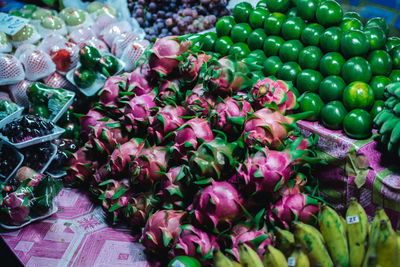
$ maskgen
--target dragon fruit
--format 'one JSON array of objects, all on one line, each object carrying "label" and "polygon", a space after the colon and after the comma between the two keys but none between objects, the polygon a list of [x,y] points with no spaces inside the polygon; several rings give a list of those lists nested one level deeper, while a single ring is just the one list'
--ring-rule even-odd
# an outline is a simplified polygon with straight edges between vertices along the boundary
[{"label": "dragon fruit", "polygon": [[92,130],[90,126],[103,126],[108,122],[104,120],[105,116],[98,111],[92,109],[90,110],[89,110],[87,114],[81,117],[80,118],[81,133],[82,135],[87,137]]},{"label": "dragon fruit", "polygon": [[236,176],[238,180],[248,186],[250,192],[266,192],[270,193],[278,191],[286,182],[292,174],[293,159],[291,154],[289,152],[283,151],[268,150],[267,148],[258,148],[257,152],[254,155],[250,155],[244,163],[240,165]]},{"label": "dragon fruit", "polygon": [[71,155],[69,165],[67,169],[67,174],[64,179],[69,183],[78,185],[86,181],[90,177],[92,176],[98,165],[97,163],[87,158],[86,149],[83,147]]},{"label": "dragon fruit", "polygon": [[2,201],[1,213],[1,217],[10,225],[19,225],[30,219],[29,215],[30,211],[29,201],[25,201],[28,196],[23,193],[14,192],[7,195]]},{"label": "dragon fruit", "polygon": [[294,178],[287,181],[287,183],[282,186],[275,198],[275,199],[279,200],[282,196],[286,196],[291,195],[302,193],[304,189],[302,188],[306,185],[307,181],[307,177],[302,173],[298,172]]},{"label": "dragon fruit", "polygon": [[186,213],[181,211],[167,210],[160,210],[151,215],[151,217],[147,221],[142,233],[140,240],[145,247],[147,251],[156,254],[160,254],[160,252],[167,251],[175,244],[179,235],[181,229],[180,228],[184,217]]},{"label": "dragon fruit", "polygon": [[107,79],[101,91],[100,92],[100,103],[104,105],[115,104],[116,101],[119,95],[120,90],[121,91],[125,91],[125,89],[127,85],[128,80],[126,75],[121,75],[117,76],[113,76]]},{"label": "dragon fruit", "polygon": [[177,160],[185,156],[187,151],[197,149],[199,142],[199,138],[207,142],[211,141],[214,137],[211,129],[207,120],[200,118],[193,118],[188,121],[180,127],[174,132],[169,134],[165,137],[168,138],[171,134],[175,135],[174,141],[174,145],[170,147],[170,151],[173,158]]},{"label": "dragon fruit", "polygon": [[285,196],[274,205],[271,206],[268,213],[268,217],[271,222],[278,223],[282,224],[286,229],[289,229],[290,223],[295,220],[299,220],[306,223],[311,224],[315,224],[316,222],[318,212],[320,208],[319,202],[315,199],[305,194],[296,194]]},{"label": "dragon fruit", "polygon": [[159,88],[157,99],[160,104],[179,104],[183,101],[184,97],[184,93],[183,95],[182,90],[183,89],[181,85],[180,80],[176,79],[171,79],[173,80],[165,80],[160,83]]},{"label": "dragon fruit", "polygon": [[232,254],[239,262],[239,254],[238,247],[239,243],[245,243],[256,251],[261,258],[264,253],[265,249],[263,248],[267,245],[271,245],[273,240],[273,235],[267,232],[265,226],[257,230],[248,226],[244,224],[236,224],[232,229],[230,234],[228,243],[232,243],[228,252]]},{"label": "dragon fruit", "polygon": [[229,97],[221,100],[215,107],[214,111],[212,113],[212,119],[216,129],[222,130],[224,132],[228,135],[228,137],[234,136],[234,133],[242,133],[244,122],[248,112],[253,112],[251,105],[247,100],[240,99],[240,97]]},{"label": "dragon fruit", "polygon": [[148,71],[146,66],[140,65],[131,73],[127,73],[128,82],[127,91],[135,93],[136,96],[140,96],[146,94],[147,94],[153,90],[153,88],[148,81],[149,81]]},{"label": "dragon fruit", "polygon": [[85,148],[92,154],[97,155],[111,154],[118,144],[127,142],[127,136],[122,133],[122,129],[119,127],[112,128],[106,126],[102,127],[95,126],[97,127],[93,127],[92,133],[89,136],[89,141],[85,144]]},{"label": "dragon fruit", "polygon": [[261,147],[267,146],[274,149],[280,148],[285,139],[290,135],[291,131],[289,126],[294,127],[294,118],[282,115],[280,112],[275,110],[271,108],[263,108],[247,116],[244,126],[243,138],[244,138],[246,144],[250,147],[260,146]]},{"label": "dragon fruit", "polygon": [[189,165],[194,173],[198,175],[197,179],[212,178],[219,181],[223,177],[230,177],[233,173],[236,161],[244,155],[244,145],[241,140],[234,142],[228,142],[225,133],[219,132],[215,138],[208,142],[203,142],[196,151],[189,151],[188,153]]},{"label": "dragon fruit", "polygon": [[219,248],[219,247],[216,241],[216,237],[198,229],[191,225],[185,225],[181,226],[181,230],[182,229],[175,247],[169,253],[171,258],[181,255],[185,255],[191,257],[196,258],[202,261],[208,260],[212,258],[212,254],[214,250]]},{"label": "dragon fruit", "polygon": [[158,110],[157,114],[151,119],[150,125],[148,129],[150,136],[153,136],[158,144],[162,143],[164,140],[164,136],[174,131],[184,124],[183,116],[185,115],[185,109],[180,106],[176,106],[168,105]]},{"label": "dragon fruit", "polygon": [[156,103],[154,102],[155,94],[151,93],[146,94],[132,98],[129,102],[124,102],[125,106],[124,111],[124,116],[127,123],[126,127],[128,131],[132,131],[138,132],[143,126],[147,126],[149,123],[149,119],[151,116],[152,108],[156,107]]},{"label": "dragon fruit", "polygon": [[129,165],[141,152],[145,143],[139,138],[134,138],[127,142],[118,146],[113,152],[110,157],[109,164],[107,168],[113,176],[114,175],[121,174],[128,169]]},{"label": "dragon fruit", "polygon": [[209,115],[215,104],[210,94],[208,94],[205,92],[202,84],[198,84],[200,85],[195,86],[192,91],[187,91],[187,96],[185,102],[185,107],[189,114],[198,117],[206,117]]},{"label": "dragon fruit", "polygon": [[250,99],[252,99],[255,107],[257,109],[264,107],[269,104],[274,103],[276,104],[280,113],[285,114],[286,111],[294,109],[296,105],[296,97],[290,89],[289,84],[281,80],[274,80],[270,78],[266,78],[263,80],[259,80],[254,86],[250,93]]},{"label": "dragon fruit", "polygon": [[220,95],[231,95],[239,91],[243,87],[247,86],[246,66],[240,62],[236,62],[231,60],[226,57],[224,57],[218,60],[213,59],[209,61],[207,72],[205,76],[205,84],[208,91],[216,93]]},{"label": "dragon fruit", "polygon": [[131,177],[135,182],[141,186],[153,185],[157,181],[161,180],[167,168],[167,153],[165,147],[159,147],[155,146],[150,148],[143,148],[138,156],[132,162],[130,167]]},{"label": "dragon fruit", "polygon": [[195,221],[199,225],[203,225],[213,226],[218,229],[227,227],[231,227],[233,221],[239,218],[243,214],[242,205],[242,200],[236,188],[228,182],[224,181],[220,182],[212,181],[212,184],[205,188],[196,195],[192,205],[188,209],[193,211]]},{"label": "dragon fruit", "polygon": [[111,179],[99,185],[101,186],[105,186],[103,193],[98,197],[102,202],[102,206],[104,210],[108,213],[112,215],[113,222],[115,222],[122,217],[122,212],[123,208],[127,206],[129,201],[129,194],[127,194],[129,186],[128,180],[118,181]]},{"label": "dragon fruit", "polygon": [[150,68],[153,72],[157,73],[160,77],[166,76],[172,73],[178,67],[180,60],[180,55],[188,50],[191,45],[191,41],[186,41],[176,36],[169,36],[162,38],[158,38],[150,50],[150,54],[148,59]]},{"label": "dragon fruit", "polygon": [[186,165],[181,165],[181,166],[170,168],[168,172],[164,176],[161,181],[161,189],[158,195],[164,203],[164,207],[171,209],[171,207],[178,208],[178,207],[182,208],[183,204],[182,201],[184,197],[184,194],[190,194],[191,177],[190,168]]},{"label": "dragon fruit", "polygon": [[195,54],[189,53],[185,60],[181,61],[179,64],[179,71],[182,76],[184,80],[190,83],[194,83],[197,81],[201,71],[203,67],[211,58],[211,56],[206,54],[201,53],[199,54]]},{"label": "dragon fruit", "polygon": [[125,218],[129,225],[137,229],[137,228],[144,227],[146,222],[154,208],[154,203],[153,205],[154,200],[152,197],[151,193],[148,192],[144,193],[142,192],[130,198],[128,204],[124,207],[123,212]]}]

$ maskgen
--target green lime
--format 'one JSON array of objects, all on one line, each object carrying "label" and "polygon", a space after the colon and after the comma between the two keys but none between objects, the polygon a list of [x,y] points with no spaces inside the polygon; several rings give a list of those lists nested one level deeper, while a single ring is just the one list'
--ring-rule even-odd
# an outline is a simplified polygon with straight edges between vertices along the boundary
[{"label": "green lime", "polygon": [[344,91],[343,92],[343,103],[348,110],[352,110],[358,108],[369,110],[372,106],[375,100],[374,97],[374,93],[372,89],[367,83],[361,82],[353,82],[346,86],[346,87]]},{"label": "green lime", "polygon": [[245,23],[237,23],[232,29],[230,35],[231,38],[234,43],[241,42],[245,42],[252,31],[252,30],[249,24]]},{"label": "green lime", "polygon": [[298,75],[296,81],[296,86],[300,93],[307,92],[305,91],[317,92],[320,84],[323,78],[323,76],[318,71],[310,69],[308,69],[301,71]]},{"label": "green lime", "polygon": [[177,256],[170,261],[167,267],[178,267],[176,266],[183,267],[201,267],[201,266],[200,262],[196,259],[191,257],[185,256]]},{"label": "green lime", "polygon": [[290,5],[290,1],[288,0],[266,0],[267,5],[268,9],[272,12],[282,12],[282,13],[287,11]]},{"label": "green lime", "polygon": [[309,116],[306,120],[315,121],[320,117],[321,110],[324,105],[324,103],[318,94],[311,92],[306,92],[301,95],[301,96],[298,101],[299,101],[300,107],[300,111],[303,112],[313,111],[313,115]]},{"label": "green lime", "polygon": [[323,25],[325,27],[333,26],[338,25],[341,21],[343,16],[343,12],[341,6],[335,1],[331,0],[327,0],[325,1],[321,1],[316,10],[316,18],[319,24]]},{"label": "green lime", "polygon": [[337,52],[329,52],[324,55],[321,59],[319,65],[320,72],[325,76],[334,75],[340,75],[342,70],[342,68],[345,62],[345,60],[341,54]]},{"label": "green lime", "polygon": [[365,139],[371,136],[372,130],[372,118],[370,114],[366,111],[362,109],[355,109],[351,111],[345,116],[345,117],[343,121],[343,126],[345,134],[349,136],[350,138],[359,139]]},{"label": "green lime", "polygon": [[320,41],[320,38],[323,33],[325,29],[324,27],[316,23],[310,23],[312,24],[308,24],[304,29],[301,34],[301,41],[302,41],[304,45],[309,45],[318,46]]},{"label": "green lime", "polygon": [[264,23],[266,18],[270,13],[268,10],[268,9],[258,7],[252,11],[249,18],[249,23],[250,25],[253,29],[262,28],[264,27]]},{"label": "green lime", "polygon": [[276,76],[278,71],[281,67],[283,64],[281,60],[278,56],[271,56],[265,60],[263,65],[264,67],[263,71],[265,76]]},{"label": "green lime", "polygon": [[308,46],[303,49],[300,53],[298,57],[298,62],[302,69],[318,69],[321,58],[323,54],[321,50],[318,47],[314,46]]},{"label": "green lime", "polygon": [[365,23],[365,28],[373,27],[377,26],[381,28],[384,32],[386,36],[388,35],[389,31],[389,26],[385,19],[381,17],[374,17],[367,21],[366,25]]},{"label": "green lime", "polygon": [[260,66],[262,66],[267,58],[264,53],[261,49],[258,49],[251,51],[247,56],[248,59],[252,59],[252,61],[257,63]]},{"label": "green lime", "polygon": [[340,27],[330,27],[325,30],[321,36],[319,40],[320,46],[323,51],[328,52],[334,52],[339,51],[343,33]]},{"label": "green lime", "polygon": [[278,55],[279,50],[282,45],[284,42],[283,38],[279,36],[270,36],[266,38],[263,45],[263,49],[266,56],[274,56]]},{"label": "green lime", "polygon": [[297,75],[301,72],[301,68],[297,63],[292,61],[293,62],[288,62],[284,63],[278,71],[277,73],[277,77],[285,81],[290,81],[295,82],[297,78]]},{"label": "green lime", "polygon": [[282,37],[286,40],[300,39],[301,34],[304,29],[306,26],[304,20],[298,17],[291,17],[293,18],[288,18],[282,25],[281,31]]},{"label": "green lime", "polygon": [[247,44],[245,43],[236,43],[231,45],[229,50],[229,54],[239,60],[245,58],[250,52],[250,50]]},{"label": "green lime", "polygon": [[376,100],[384,100],[384,90],[387,85],[391,83],[391,81],[388,77],[382,76],[374,76],[371,80],[369,84],[372,89],[374,92],[374,96]]},{"label": "green lime", "polygon": [[343,92],[346,86],[346,84],[340,76],[332,75],[324,78],[321,82],[319,86],[319,94],[324,101],[327,102],[335,100],[341,100]]},{"label": "green lime", "polygon": [[363,28],[363,24],[360,20],[353,18],[346,18],[348,19],[343,19],[339,26],[342,30],[344,32],[346,32],[350,30],[362,30]]},{"label": "green lime", "polygon": [[331,129],[337,130],[342,129],[342,125],[345,115],[346,117],[347,111],[342,103],[342,102],[336,100],[334,101],[328,102],[321,110],[321,120],[323,124],[326,128]]},{"label": "green lime", "polygon": [[282,24],[284,23],[286,19],[286,15],[281,13],[272,13],[265,19],[264,26],[264,30],[267,35],[280,35],[281,31]]},{"label": "green lime", "polygon": [[249,17],[253,9],[250,3],[246,2],[239,2],[234,8],[232,13],[237,23],[249,22],[248,21]]},{"label": "green lime", "polygon": [[400,70],[398,69],[394,69],[389,76],[389,79],[393,82],[400,82]]},{"label": "green lime", "polygon": [[384,106],[385,104],[383,100],[376,100],[373,105],[370,111],[370,114],[373,120],[376,116],[376,115],[384,109]]},{"label": "green lime", "polygon": [[319,1],[315,0],[298,0],[297,7],[297,12],[298,16],[305,20],[312,21],[310,20],[314,20],[315,16],[315,15]]},{"label": "green lime", "polygon": [[214,45],[216,41],[218,38],[217,34],[213,32],[208,32],[203,35],[201,40],[202,48],[205,51],[213,51]]},{"label": "green lime", "polygon": [[370,27],[363,30],[366,36],[370,46],[370,50],[383,49],[386,41],[386,36],[384,32],[381,28],[377,27]]},{"label": "green lime", "polygon": [[353,57],[346,61],[342,68],[342,76],[344,80],[348,83],[359,81],[367,83],[369,82],[372,76],[372,73],[371,68],[369,63],[365,58],[359,57]]},{"label": "green lime", "polygon": [[231,45],[233,45],[233,43],[231,39],[227,36],[224,36],[219,38],[215,41],[214,48],[215,52],[216,52],[222,55],[223,56],[227,55],[230,49]]},{"label": "green lime", "polygon": [[264,44],[264,42],[267,37],[264,31],[265,30],[258,28],[260,29],[256,29],[250,33],[247,39],[247,43],[248,43],[250,49],[253,50],[258,49],[262,49]]},{"label": "green lime", "polygon": [[359,13],[355,12],[346,12],[343,16],[343,20],[345,19],[352,18],[357,19],[361,21],[362,19]]},{"label": "green lime", "polygon": [[297,9],[298,8],[294,7],[290,9],[286,12],[286,16],[287,18],[298,17],[297,13]]},{"label": "green lime", "polygon": [[[386,76],[390,75],[390,73],[392,69],[392,59],[388,53],[386,51],[382,50],[374,50],[369,54],[367,59],[370,64],[372,73],[374,75],[382,75]],[[398,58],[398,59],[400,63],[400,58]]]},{"label": "green lime", "polygon": [[218,20],[215,27],[216,27],[216,31],[219,37],[224,36],[229,36],[230,33],[232,29],[236,24],[235,19],[231,16],[224,16]]},{"label": "green lime", "polygon": [[293,61],[297,61],[300,51],[302,51],[303,47],[302,43],[298,40],[291,40],[283,43],[279,50],[279,56],[283,62]]},{"label": "green lime", "polygon": [[394,47],[390,52],[390,54],[393,60],[393,68],[398,69],[400,69],[400,46],[396,46],[398,47]]},{"label": "green lime", "polygon": [[388,53],[389,52],[395,47],[400,45],[400,38],[398,37],[388,37],[385,45],[385,49]]},{"label": "green lime", "polygon": [[370,47],[369,41],[365,33],[361,31],[357,30],[351,30],[349,31],[344,33],[341,42],[341,51],[344,56],[347,57],[361,56],[367,53]]},{"label": "green lime", "polygon": [[263,8],[267,9],[267,4],[265,0],[261,0],[260,2],[259,0],[256,6],[258,8]]}]

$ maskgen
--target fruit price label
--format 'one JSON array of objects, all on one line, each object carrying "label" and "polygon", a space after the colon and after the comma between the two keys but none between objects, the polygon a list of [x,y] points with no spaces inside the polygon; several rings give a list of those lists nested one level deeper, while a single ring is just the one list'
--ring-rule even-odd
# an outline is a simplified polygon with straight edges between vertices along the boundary
[{"label": "fruit price label", "polygon": [[296,258],[290,257],[288,259],[288,266],[290,267],[294,267],[296,264]]},{"label": "fruit price label", "polygon": [[10,35],[14,35],[15,34],[20,30],[27,24],[29,20],[15,16],[12,16],[5,13],[0,12],[0,32],[3,32]]},{"label": "fruit price label", "polygon": [[359,219],[358,216],[349,216],[345,219],[347,219],[347,223],[350,224],[352,224],[359,223]]}]

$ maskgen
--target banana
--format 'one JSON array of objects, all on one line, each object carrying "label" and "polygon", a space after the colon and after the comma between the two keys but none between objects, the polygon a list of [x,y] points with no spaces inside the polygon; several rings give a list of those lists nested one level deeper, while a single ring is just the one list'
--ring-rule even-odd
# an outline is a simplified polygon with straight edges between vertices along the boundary
[{"label": "banana", "polygon": [[382,114],[378,117],[374,121],[378,128],[382,126],[386,121],[396,116],[390,111],[385,111],[387,112],[382,112]]},{"label": "banana", "polygon": [[392,83],[388,85],[385,88],[385,92],[386,92],[391,95],[395,95],[395,92],[399,89],[396,87],[397,83]]},{"label": "banana", "polygon": [[367,240],[369,228],[369,225],[366,213],[362,206],[357,202],[356,198],[351,198],[349,206],[346,213],[347,235],[348,239],[350,267],[359,267],[362,265],[364,257],[366,252],[367,244]]},{"label": "banana", "polygon": [[213,257],[214,266],[217,267],[234,267],[231,260],[227,257],[219,250],[215,249],[217,250],[214,250]]},{"label": "banana", "polygon": [[396,149],[398,144],[391,143],[390,140],[388,144],[387,142],[387,148],[388,152],[395,152],[395,148]]},{"label": "banana", "polygon": [[397,232],[397,244],[398,254],[399,256],[397,257],[400,257],[400,229],[398,229]]},{"label": "banana", "polygon": [[295,244],[295,241],[294,236],[290,231],[286,230],[276,227],[275,229],[276,247],[280,250],[286,255],[284,256],[289,256],[292,252],[294,248]]},{"label": "banana", "polygon": [[393,107],[393,111],[396,115],[400,115],[400,103],[399,102]]},{"label": "banana", "polygon": [[391,143],[395,144],[399,143],[400,139],[400,123],[396,125],[393,129],[391,133],[390,142]]},{"label": "banana", "polygon": [[233,267],[243,267],[243,265],[235,261],[230,262],[232,263]]},{"label": "banana", "polygon": [[397,103],[398,101],[396,97],[394,96],[392,96],[388,98],[385,102],[385,107],[387,107],[389,109],[393,109],[393,108]]},{"label": "banana", "polygon": [[292,254],[288,257],[288,266],[291,267],[310,267],[310,262],[307,255],[304,253],[302,249],[300,244],[295,245],[295,249]]},{"label": "banana", "polygon": [[400,118],[397,118],[399,117],[393,115],[393,118],[388,120],[382,124],[381,128],[379,129],[379,133],[381,134],[385,134],[390,133],[397,124],[400,123]]},{"label": "banana", "polygon": [[380,267],[398,267],[399,265],[397,242],[397,236],[388,221],[381,220],[380,225],[380,229],[378,238],[376,246],[377,262]]},{"label": "banana", "polygon": [[391,134],[390,132],[386,134],[382,134],[381,137],[381,142],[384,144],[388,144],[390,140]]},{"label": "banana", "polygon": [[400,87],[396,86],[398,87],[393,91],[393,95],[396,96],[399,100],[400,98]]},{"label": "banana", "polygon": [[333,262],[333,263],[337,263],[341,266],[345,267],[349,266],[349,260],[347,238],[346,239],[345,227],[342,221],[336,211],[327,205],[324,205],[321,209],[318,218],[318,223],[322,234],[326,242],[329,253]]},{"label": "banana", "polygon": [[245,267],[263,267],[263,264],[260,258],[257,253],[254,250],[244,243],[240,243],[239,246],[239,252],[240,264]]},{"label": "banana", "polygon": [[365,267],[378,267],[377,256],[375,252],[371,254],[368,258],[367,260],[366,258],[367,264],[367,266]]},{"label": "banana", "polygon": [[305,224],[301,222],[295,222],[293,228],[294,226],[294,234],[296,242],[300,243],[303,249],[307,255],[309,259],[312,266],[315,266],[320,263],[322,267],[333,267],[333,263],[325,246],[325,242],[323,240],[322,234],[314,227],[310,225]]},{"label": "banana", "polygon": [[264,267],[288,267],[285,256],[284,255],[280,250],[270,245],[267,245],[265,248],[265,253],[263,256],[263,260],[262,262]]},{"label": "banana", "polygon": [[344,228],[344,235],[347,241],[347,230],[348,232],[347,226],[346,219],[339,215],[339,216]]}]

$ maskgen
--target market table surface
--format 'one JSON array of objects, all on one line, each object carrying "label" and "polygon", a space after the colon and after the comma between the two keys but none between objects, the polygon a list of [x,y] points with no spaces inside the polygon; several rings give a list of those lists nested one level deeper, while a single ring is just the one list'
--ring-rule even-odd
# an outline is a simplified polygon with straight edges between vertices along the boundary
[{"label": "market table surface", "polygon": [[4,241],[9,247],[23,265],[28,266],[130,266],[145,267],[148,265],[143,250],[143,246],[134,241],[129,229],[125,228],[112,228],[105,221],[104,215],[101,207],[91,202],[87,195],[75,189],[64,188],[58,197],[58,212],[45,220],[31,224],[19,230],[13,231],[9,231],[1,230],[0,234]]}]

